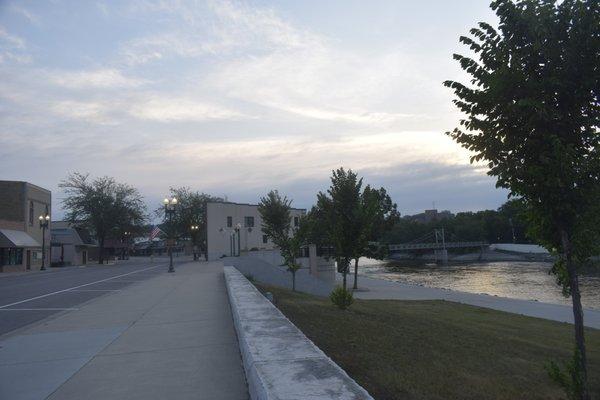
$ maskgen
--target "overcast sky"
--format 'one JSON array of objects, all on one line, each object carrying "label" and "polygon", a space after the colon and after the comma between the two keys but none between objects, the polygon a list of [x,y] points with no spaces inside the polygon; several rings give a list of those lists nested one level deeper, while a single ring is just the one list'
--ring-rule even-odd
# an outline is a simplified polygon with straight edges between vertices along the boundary
[{"label": "overcast sky", "polygon": [[469,155],[443,133],[455,127],[460,116],[451,103],[452,93],[441,85],[445,79],[465,79],[451,55],[462,50],[457,38],[479,21],[496,22],[486,0],[294,1],[262,1],[240,2],[216,1],[0,1],[0,179],[28,181],[52,190],[55,216],[61,218],[59,181],[72,171],[88,172],[93,176],[108,175],[138,187],[153,209],[171,186],[186,186],[235,201],[254,203],[270,189],[277,189],[293,199],[295,207],[310,207],[317,191],[326,189],[332,169],[342,166],[356,170],[369,184],[386,187],[404,214],[416,213],[433,206],[454,211],[496,208],[506,199],[506,192],[495,188],[495,181],[485,175],[485,168],[468,165]]}]

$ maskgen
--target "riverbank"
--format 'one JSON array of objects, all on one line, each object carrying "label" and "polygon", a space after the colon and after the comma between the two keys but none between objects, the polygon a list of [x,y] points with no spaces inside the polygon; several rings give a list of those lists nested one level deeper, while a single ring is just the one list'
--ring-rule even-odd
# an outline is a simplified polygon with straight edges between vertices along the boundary
[{"label": "riverbank", "polygon": [[[571,300],[563,296],[560,287],[556,282],[556,277],[550,273],[553,263],[516,261],[506,262],[477,262],[451,263],[444,265],[432,263],[417,263],[405,261],[388,262],[375,260],[361,259],[359,270],[360,275],[390,281],[427,288],[444,289],[475,294],[487,294],[492,296],[571,306]],[[580,272],[580,286],[584,308],[600,310],[600,269],[596,267],[589,270]]]},{"label": "riverbank", "polygon": [[[480,251],[465,253],[458,253],[448,252],[448,262],[486,262],[507,261],[505,262],[516,261],[543,262],[554,262],[554,257],[547,253],[533,252],[520,252],[505,250],[499,248],[485,249]],[[436,260],[434,253],[428,253],[420,255],[413,255],[405,253],[400,253],[393,256],[389,261],[404,261],[408,260],[426,262],[435,262]]]},{"label": "riverbank", "polygon": [[[470,293],[444,289],[433,288],[407,284],[362,276],[359,276],[359,290],[354,292],[355,298],[367,300],[442,300],[464,304],[533,317],[546,319],[558,322],[573,323],[573,315],[571,306],[534,301],[500,297],[483,294]],[[600,310],[584,309],[585,326],[600,330]],[[353,282],[351,275],[348,282]]]},{"label": "riverbank", "polygon": [[[277,307],[319,347],[375,398],[386,399],[555,399],[564,398],[563,392],[550,381],[544,368],[549,360],[569,361],[572,350],[572,327],[565,324],[461,304],[439,301],[358,300],[346,312],[336,309],[328,299],[270,286],[259,287],[274,294]],[[591,391],[596,398],[600,392],[600,330],[587,330],[587,336]]]}]

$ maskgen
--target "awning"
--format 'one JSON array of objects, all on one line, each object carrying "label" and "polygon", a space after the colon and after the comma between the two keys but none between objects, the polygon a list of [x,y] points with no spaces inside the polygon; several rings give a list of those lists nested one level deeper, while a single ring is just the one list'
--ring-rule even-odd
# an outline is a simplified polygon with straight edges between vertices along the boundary
[{"label": "awning", "polygon": [[42,247],[37,241],[24,231],[11,230],[7,229],[0,229],[0,247]]}]

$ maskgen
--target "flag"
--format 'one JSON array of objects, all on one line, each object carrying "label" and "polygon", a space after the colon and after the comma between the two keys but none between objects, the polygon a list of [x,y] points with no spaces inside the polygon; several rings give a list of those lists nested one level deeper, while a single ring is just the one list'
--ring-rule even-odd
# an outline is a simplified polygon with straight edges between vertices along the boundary
[{"label": "flag", "polygon": [[157,236],[162,232],[158,226],[154,226],[154,227],[150,234],[150,240],[154,239]]}]

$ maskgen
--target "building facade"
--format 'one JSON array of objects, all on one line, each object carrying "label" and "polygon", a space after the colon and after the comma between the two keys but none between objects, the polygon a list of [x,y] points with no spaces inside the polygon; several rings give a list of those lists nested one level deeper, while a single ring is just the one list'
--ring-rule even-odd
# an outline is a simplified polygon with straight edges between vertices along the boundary
[{"label": "building facade", "polygon": [[43,230],[39,225],[39,216],[51,216],[51,191],[26,182],[16,181],[0,181],[0,272],[34,270],[39,269],[42,264],[42,244],[45,243],[45,265],[50,266],[50,235],[51,221],[43,236]]},{"label": "building facade", "polygon": [[[209,202],[206,206],[206,220],[207,256],[209,260],[215,260],[224,256],[234,256],[244,252],[260,250],[274,250],[274,245],[262,231],[262,220],[258,211],[258,205],[227,202]],[[305,215],[306,210],[293,208],[291,212],[291,227],[299,226],[300,218]]]},{"label": "building facade", "polygon": [[53,221],[51,232],[51,266],[85,265],[90,262],[98,260],[98,247],[96,242],[86,230],[81,228],[74,228],[68,221]]}]

